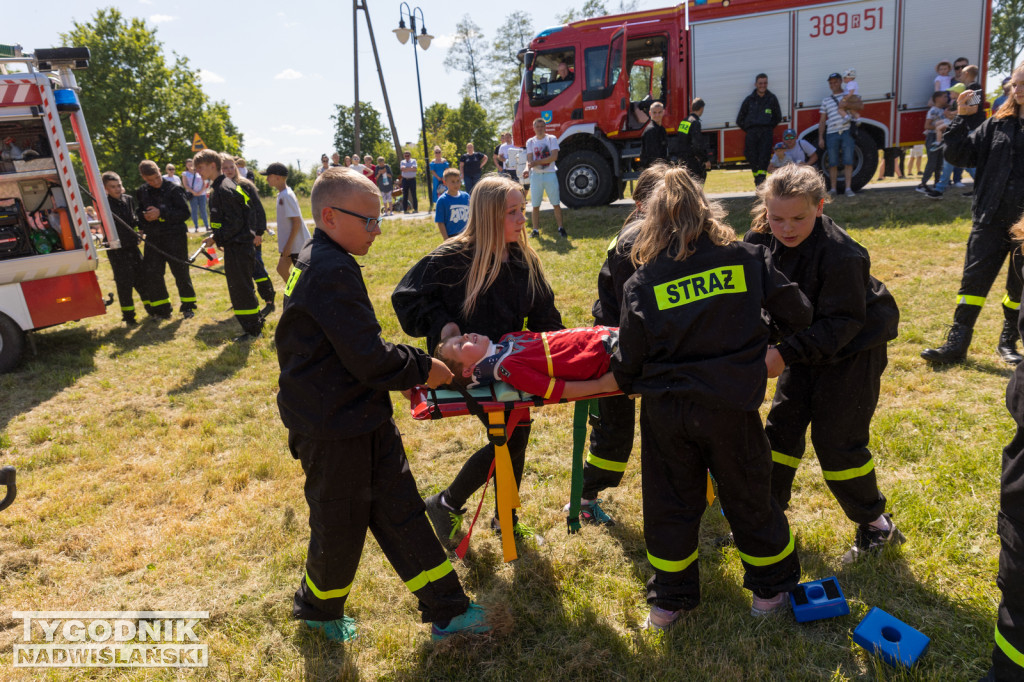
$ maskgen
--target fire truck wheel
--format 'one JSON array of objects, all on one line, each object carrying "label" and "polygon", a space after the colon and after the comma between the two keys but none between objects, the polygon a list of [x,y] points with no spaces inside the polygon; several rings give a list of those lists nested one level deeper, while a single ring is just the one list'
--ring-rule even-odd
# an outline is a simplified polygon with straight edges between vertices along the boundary
[{"label": "fire truck wheel", "polygon": [[[872,180],[874,173],[877,168],[878,150],[875,140],[869,133],[861,129],[857,136],[854,158],[854,165],[852,175],[853,191],[859,191]],[[829,185],[829,174],[823,152],[819,152],[820,158],[819,163],[825,177],[826,185]],[[837,192],[841,193],[845,191],[845,182],[841,165],[837,177]]]},{"label": "fire truck wheel", "polygon": [[10,317],[0,313],[0,373],[5,373],[14,367],[20,359],[24,350],[25,340],[24,332],[20,328]]},{"label": "fire truck wheel", "polygon": [[570,208],[598,206],[606,204],[613,188],[614,180],[609,164],[599,153],[589,150],[578,150],[567,155],[563,164],[559,158],[558,169],[561,201]]}]

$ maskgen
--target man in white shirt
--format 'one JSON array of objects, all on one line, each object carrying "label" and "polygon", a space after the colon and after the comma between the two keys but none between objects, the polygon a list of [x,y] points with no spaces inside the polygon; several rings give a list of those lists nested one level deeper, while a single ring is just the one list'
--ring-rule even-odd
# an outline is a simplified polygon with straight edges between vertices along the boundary
[{"label": "man in white shirt", "polygon": [[402,181],[403,201],[403,213],[410,213],[410,201],[413,212],[418,212],[418,200],[416,190],[416,184],[418,167],[416,159],[412,158],[410,151],[405,151],[402,159],[400,163],[400,172]]},{"label": "man in white shirt", "polygon": [[269,184],[278,192],[276,204],[277,237],[280,256],[276,269],[283,280],[287,282],[290,270],[303,246],[311,237],[302,217],[296,196],[286,182],[288,173],[287,167],[280,163],[271,163],[264,173]]},{"label": "man in white shirt", "polygon": [[531,236],[535,238],[539,237],[540,204],[545,190],[553,207],[559,236],[568,237],[563,225],[556,165],[559,149],[557,138],[547,134],[545,121],[538,116],[533,123],[535,135],[526,142],[527,168],[523,175],[524,179],[529,178],[531,183],[532,223],[533,228]]},{"label": "man in white shirt", "polygon": [[209,232],[210,228],[207,211],[206,181],[194,170],[192,158],[186,160],[186,170],[181,176],[183,186],[187,193],[194,227],[191,231],[198,232],[198,222],[201,216],[204,225],[204,231]]}]

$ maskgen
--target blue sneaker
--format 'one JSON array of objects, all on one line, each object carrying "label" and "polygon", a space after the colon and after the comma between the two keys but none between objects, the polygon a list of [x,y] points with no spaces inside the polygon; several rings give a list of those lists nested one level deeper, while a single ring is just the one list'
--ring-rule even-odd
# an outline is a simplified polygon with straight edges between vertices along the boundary
[{"label": "blue sneaker", "polygon": [[431,634],[433,641],[442,640],[456,634],[485,634],[491,630],[491,626],[487,624],[485,610],[479,605],[471,601],[468,610],[462,614],[451,619],[449,623],[444,629],[435,624],[431,625]]},{"label": "blue sneaker", "polygon": [[311,629],[321,631],[324,637],[331,641],[342,643],[351,641],[357,638],[358,634],[356,630],[355,619],[344,615],[341,619],[326,621],[318,621],[304,620],[305,624]]},{"label": "blue sneaker", "polygon": [[[582,502],[580,509],[580,522],[584,524],[597,525],[610,527],[616,525],[614,520],[600,505],[601,499],[594,499],[587,502]],[[567,503],[563,508],[564,512],[568,513],[571,506]]]}]

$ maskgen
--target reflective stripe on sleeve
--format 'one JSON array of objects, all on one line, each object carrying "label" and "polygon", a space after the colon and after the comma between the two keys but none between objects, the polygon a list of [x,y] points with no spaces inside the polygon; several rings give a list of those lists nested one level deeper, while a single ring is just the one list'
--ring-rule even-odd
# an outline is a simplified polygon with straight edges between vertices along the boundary
[{"label": "reflective stripe on sleeve", "polygon": [[443,563],[434,568],[423,571],[413,578],[404,582],[411,592],[415,592],[423,588],[430,582],[436,582],[454,570],[450,562],[447,558]]},{"label": "reflective stripe on sleeve", "polygon": [[305,577],[305,581],[308,587],[318,599],[325,600],[344,597],[351,591],[352,583],[342,588],[323,591],[316,587],[307,573]]},{"label": "reflective stripe on sleeve", "polygon": [[1009,296],[1009,294],[1005,294],[1002,301],[1002,305],[1007,308],[1014,310],[1019,310],[1020,306],[1020,301],[1013,301]]},{"label": "reflective stripe on sleeve", "polygon": [[690,556],[682,560],[674,561],[657,558],[648,551],[647,554],[648,560],[655,569],[666,572],[680,572],[684,570],[692,564],[697,558],[698,552],[696,549]]},{"label": "reflective stripe on sleeve", "polygon": [[586,461],[593,466],[605,470],[615,472],[624,472],[628,464],[624,462],[616,462],[604,459],[596,456],[592,453],[588,453]]},{"label": "reflective stripe on sleeve", "polygon": [[799,468],[801,462],[801,458],[792,457],[773,450],[772,453],[772,458],[773,462],[785,465],[795,469]]},{"label": "reflective stripe on sleeve", "polygon": [[1024,653],[1018,650],[1010,644],[1000,632],[997,623],[994,631],[995,642],[999,649],[1013,662],[1024,669]]},{"label": "reflective stripe on sleeve", "polygon": [[866,475],[874,469],[874,464],[873,459],[866,464],[860,467],[837,471],[831,471],[821,470],[825,480],[834,481],[839,481],[848,480]]},{"label": "reflective stripe on sleeve", "polygon": [[779,562],[786,558],[794,551],[795,545],[795,539],[790,528],[789,535],[789,541],[785,548],[778,554],[770,557],[755,557],[742,552],[738,552],[742,560],[750,565],[762,567],[771,565]]},{"label": "reflective stripe on sleeve", "polygon": [[957,304],[970,305],[981,307],[985,304],[985,297],[961,295],[957,299]]}]

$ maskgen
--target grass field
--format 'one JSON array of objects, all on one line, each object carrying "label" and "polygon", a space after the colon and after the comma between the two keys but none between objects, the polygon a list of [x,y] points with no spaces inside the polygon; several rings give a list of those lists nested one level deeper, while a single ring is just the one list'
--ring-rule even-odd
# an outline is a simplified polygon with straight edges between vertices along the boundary
[{"label": "grass field", "polygon": [[[12,668],[12,646],[22,635],[12,610],[209,610],[200,638],[210,646],[210,667],[188,678],[249,680],[336,679],[538,679],[891,680],[976,679],[987,669],[998,597],[996,519],[1000,451],[1013,432],[1002,398],[1011,371],[994,356],[1001,318],[998,285],[979,322],[968,363],[933,371],[917,355],[923,347],[939,342],[952,311],[969,225],[969,200],[955,195],[934,203],[909,190],[868,192],[826,210],[872,252],[874,273],[890,287],[903,312],[899,338],[892,342],[872,442],[880,485],[909,541],[899,552],[846,568],[837,559],[851,544],[854,530],[826,489],[810,452],[798,474],[789,516],[797,535],[805,580],[837,575],[853,610],[847,617],[799,626],[789,617],[752,620],[735,549],[716,549],[710,539],[727,529],[716,505],[707,512],[700,550],[703,604],[669,635],[654,637],[638,629],[646,614],[644,583],[649,574],[642,535],[638,439],[622,485],[604,496],[619,525],[567,537],[562,509],[570,488],[571,406],[536,409],[522,490],[523,518],[546,534],[549,543],[512,564],[502,564],[499,540],[482,523],[466,562],[454,562],[468,592],[491,609],[501,626],[493,638],[432,644],[412,598],[369,538],[347,609],[360,623],[360,639],[345,648],[325,642],[290,619],[291,596],[303,572],[307,535],[302,469],[289,455],[276,404],[275,315],[261,341],[237,346],[223,277],[196,271],[199,315],[126,329],[114,313],[34,334],[36,350],[14,372],[0,377],[0,463],[19,467],[20,496],[0,517],[0,679],[39,679],[39,670]],[[603,250],[626,216],[626,206],[566,212],[570,241],[542,237],[536,242],[567,326],[587,325]],[[471,418],[415,423],[396,393],[396,418],[423,496],[444,489],[468,454],[484,441],[481,426]],[[391,221],[361,264],[387,340],[405,342],[388,298],[401,275],[438,241],[428,221]],[[873,660],[851,641],[851,630],[872,605],[882,608],[932,637],[931,648],[914,671],[899,672]],[[46,679],[178,679],[172,670],[50,671]],[[747,228],[749,200],[729,201],[730,219],[740,232]],[[105,258],[99,270],[103,291],[114,290]]]}]

